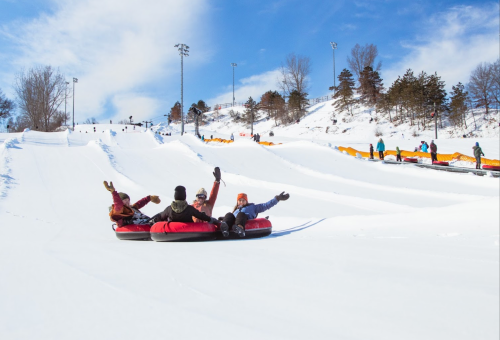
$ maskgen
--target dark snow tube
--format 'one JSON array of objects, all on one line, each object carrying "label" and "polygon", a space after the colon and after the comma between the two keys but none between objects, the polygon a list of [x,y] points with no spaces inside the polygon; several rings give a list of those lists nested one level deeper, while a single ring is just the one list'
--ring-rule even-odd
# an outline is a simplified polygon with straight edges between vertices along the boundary
[{"label": "dark snow tube", "polygon": [[500,166],[484,165],[481,167],[486,170],[500,171]]},{"label": "dark snow tube", "polygon": [[[238,239],[240,238],[231,231],[228,238],[223,237],[219,227],[213,224],[207,223],[195,223],[173,222],[156,222],[151,228],[151,238],[155,241],[159,242],[178,241],[206,241],[218,239],[222,240],[229,239]],[[260,218],[247,221],[245,228],[245,238],[254,238],[267,236],[271,234],[272,230],[272,226],[270,221],[264,218]]]},{"label": "dark snow tube", "polygon": [[404,158],[404,160],[402,161],[407,162],[414,163],[418,163],[418,159],[416,158]]},{"label": "dark snow tube", "polygon": [[150,231],[151,227],[148,225],[127,225],[114,229],[116,234],[117,238],[121,240],[151,240]]},{"label": "dark snow tube", "polygon": [[434,165],[449,166],[449,163],[448,162],[440,161],[433,161],[432,164]]}]

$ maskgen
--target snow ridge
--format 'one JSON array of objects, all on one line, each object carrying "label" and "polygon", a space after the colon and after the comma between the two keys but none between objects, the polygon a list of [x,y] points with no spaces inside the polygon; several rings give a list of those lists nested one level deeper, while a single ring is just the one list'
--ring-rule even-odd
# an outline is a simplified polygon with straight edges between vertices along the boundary
[{"label": "snow ridge", "polygon": [[7,197],[8,190],[12,188],[12,186],[15,182],[15,179],[11,175],[12,171],[9,165],[10,161],[11,163],[10,149],[16,149],[20,148],[15,145],[20,143],[16,138],[12,138],[4,141],[0,146],[0,198],[4,198]]}]

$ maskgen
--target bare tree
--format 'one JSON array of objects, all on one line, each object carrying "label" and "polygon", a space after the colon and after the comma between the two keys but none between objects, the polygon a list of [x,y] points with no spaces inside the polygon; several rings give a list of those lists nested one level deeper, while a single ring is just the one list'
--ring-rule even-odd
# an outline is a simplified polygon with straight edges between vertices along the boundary
[{"label": "bare tree", "polygon": [[367,44],[363,47],[357,44],[351,49],[351,57],[347,57],[347,61],[351,71],[356,75],[359,80],[362,71],[368,66],[372,68],[375,72],[379,72],[381,68],[381,64],[380,60],[375,68],[375,60],[378,55],[378,50],[376,45],[371,44]]},{"label": "bare tree", "polygon": [[291,92],[296,91],[302,94],[306,93],[308,87],[308,83],[307,79],[311,71],[310,58],[308,57],[298,55],[298,56],[292,53],[287,56],[286,65],[282,65],[280,70],[281,74],[278,80],[279,80],[278,86],[283,90],[286,96],[289,96]]},{"label": "bare tree", "polygon": [[39,66],[18,74],[14,87],[18,98],[17,99],[21,115],[24,116],[29,123],[30,128],[40,129],[47,132],[51,129],[54,118],[58,115],[58,108],[64,102],[66,86],[64,76],[50,66]]},{"label": "bare tree", "polygon": [[493,89],[492,93],[493,97],[497,104],[497,108],[500,103],[500,59],[497,59],[497,61],[491,65],[492,69],[491,67],[493,85]]},{"label": "bare tree", "polygon": [[476,107],[485,107],[485,112],[487,115],[489,111],[489,107],[493,100],[494,83],[493,70],[493,65],[488,63],[481,63],[472,71],[468,85],[468,91],[475,104]]}]

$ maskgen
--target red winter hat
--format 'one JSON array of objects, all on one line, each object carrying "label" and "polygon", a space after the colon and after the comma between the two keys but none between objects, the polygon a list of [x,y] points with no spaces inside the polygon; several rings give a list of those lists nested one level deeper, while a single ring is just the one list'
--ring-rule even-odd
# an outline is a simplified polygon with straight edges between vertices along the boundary
[{"label": "red winter hat", "polygon": [[244,193],[239,193],[237,197],[237,200],[241,199],[245,199],[248,203],[248,199],[246,194]]}]

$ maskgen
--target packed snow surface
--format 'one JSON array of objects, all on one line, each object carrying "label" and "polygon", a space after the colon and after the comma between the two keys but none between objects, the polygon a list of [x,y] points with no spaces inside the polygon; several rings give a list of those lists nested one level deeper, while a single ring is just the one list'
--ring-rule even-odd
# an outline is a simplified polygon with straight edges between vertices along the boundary
[{"label": "packed snow surface", "polygon": [[[238,135],[236,129],[219,131],[202,126],[202,134],[228,138],[232,131],[237,136],[234,144],[204,143],[193,136],[191,125],[181,137],[176,126],[161,129],[174,132],[168,137],[143,129],[121,131],[120,125],[98,125],[95,134],[91,126],[80,126],[73,132],[46,133],[33,131],[0,135],[0,338],[5,339],[413,339],[499,339],[499,178],[369,162],[340,153],[335,147],[341,145],[365,150],[377,139],[364,136],[348,140],[302,138],[296,133],[270,140],[284,144],[264,147]],[[102,184],[104,180],[112,181],[118,191],[127,193],[134,202],[147,195],[159,195],[162,203],[146,205],[141,211],[151,216],[170,205],[176,185],[185,185],[190,202],[199,188],[212,189],[214,166],[220,166],[223,179],[213,216],[220,216],[233,209],[238,192],[247,192],[250,202],[263,203],[285,190],[291,197],[263,214],[273,222],[273,232],[268,238],[189,243],[158,243],[151,241],[119,241],[114,234],[108,215],[111,197]],[[470,153],[473,139],[436,140],[440,151]],[[478,139],[487,157],[498,159],[498,137]],[[414,148],[422,138],[387,139],[387,147]]]}]

